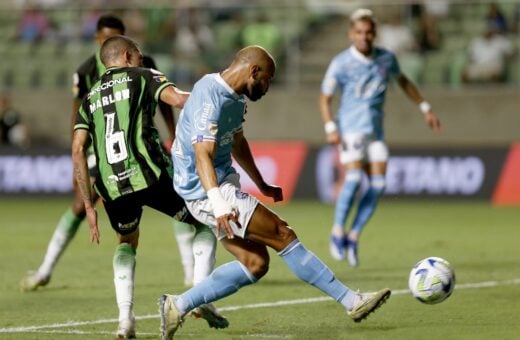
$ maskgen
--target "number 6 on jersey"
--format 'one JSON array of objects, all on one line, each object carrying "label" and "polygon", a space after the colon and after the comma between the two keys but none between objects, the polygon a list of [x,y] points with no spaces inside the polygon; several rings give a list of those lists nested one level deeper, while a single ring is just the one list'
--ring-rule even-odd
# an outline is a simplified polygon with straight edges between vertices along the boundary
[{"label": "number 6 on jersey", "polygon": [[106,145],[107,159],[109,164],[115,164],[120,162],[124,160],[128,157],[128,153],[126,147],[124,132],[120,131],[114,132],[115,113],[105,113],[106,120],[105,141]]}]

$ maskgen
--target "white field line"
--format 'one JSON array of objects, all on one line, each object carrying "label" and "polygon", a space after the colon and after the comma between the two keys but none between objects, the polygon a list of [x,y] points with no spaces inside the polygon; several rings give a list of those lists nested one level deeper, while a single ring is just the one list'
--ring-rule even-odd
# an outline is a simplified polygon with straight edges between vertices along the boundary
[{"label": "white field line", "polygon": [[[104,319],[88,321],[71,321],[64,323],[59,323],[36,326],[25,326],[5,328],[0,328],[0,333],[17,333],[40,332],[47,329],[51,330],[61,328],[66,328],[89,325],[112,323],[117,323],[119,319]],[[218,310],[223,312],[228,311],[234,311],[244,309],[268,308],[282,306],[312,303],[328,301],[332,301],[331,297],[318,297],[292,300],[284,300],[272,302],[222,307]],[[490,281],[462,284],[456,284],[455,290],[468,289],[472,289],[511,285],[520,285],[520,278],[506,280],[498,281]],[[159,318],[160,314],[147,314],[149,315],[136,316],[136,320],[152,319]],[[401,289],[397,290],[392,290],[392,295],[400,295],[409,294],[409,289]],[[71,330],[64,332],[72,334],[95,334],[93,333],[84,333],[80,331]],[[52,333],[54,331],[43,331]],[[55,331],[57,334],[61,331]],[[113,334],[109,332],[108,334]]]}]

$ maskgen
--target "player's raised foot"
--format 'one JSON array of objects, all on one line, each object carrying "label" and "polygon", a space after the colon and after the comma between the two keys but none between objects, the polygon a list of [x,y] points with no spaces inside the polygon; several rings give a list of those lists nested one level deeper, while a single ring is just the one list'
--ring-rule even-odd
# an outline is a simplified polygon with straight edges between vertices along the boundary
[{"label": "player's raised foot", "polygon": [[39,274],[36,272],[31,271],[27,273],[27,274],[20,282],[19,286],[21,291],[24,292],[34,291],[38,289],[40,287],[46,286],[50,281],[50,276],[43,276]]},{"label": "player's raised foot", "polygon": [[161,329],[161,340],[169,340],[173,339],[174,334],[184,321],[181,316],[179,311],[175,305],[176,296],[172,295],[165,294],[160,297],[159,302],[159,309],[161,320],[160,331]]},{"label": "player's raised foot", "polygon": [[354,303],[353,309],[351,311],[347,311],[347,314],[351,317],[354,322],[360,322],[373,312],[383,304],[384,304],[391,294],[391,289],[385,288],[373,293],[358,293]]},{"label": "player's raised foot", "polygon": [[135,318],[131,318],[133,319],[126,319],[119,321],[119,323],[115,338],[117,340],[130,339],[134,339],[136,338],[135,325]]},{"label": "player's raised foot", "polygon": [[353,240],[350,240],[346,239],[346,246],[347,258],[349,265],[353,267],[358,267],[359,265],[358,252],[358,242]]},{"label": "player's raised foot", "polygon": [[332,258],[339,261],[344,259],[345,257],[345,251],[344,247],[345,245],[344,241],[344,237],[338,237],[334,235],[330,236],[329,248]]},{"label": "player's raised foot", "polygon": [[191,315],[197,318],[202,318],[206,320],[210,328],[214,328],[218,329],[227,328],[229,325],[229,321],[222,315],[218,312],[216,308],[213,304],[209,303],[210,304],[205,304],[198,307],[191,311]]}]

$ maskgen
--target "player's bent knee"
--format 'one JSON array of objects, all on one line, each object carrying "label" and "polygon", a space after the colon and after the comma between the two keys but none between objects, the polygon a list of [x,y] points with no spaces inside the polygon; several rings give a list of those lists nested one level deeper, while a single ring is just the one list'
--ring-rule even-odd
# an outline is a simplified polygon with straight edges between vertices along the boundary
[{"label": "player's bent knee", "polygon": [[257,254],[253,254],[249,253],[237,258],[251,273],[255,278],[259,279],[265,275],[268,271],[269,267],[269,255],[263,256]]}]

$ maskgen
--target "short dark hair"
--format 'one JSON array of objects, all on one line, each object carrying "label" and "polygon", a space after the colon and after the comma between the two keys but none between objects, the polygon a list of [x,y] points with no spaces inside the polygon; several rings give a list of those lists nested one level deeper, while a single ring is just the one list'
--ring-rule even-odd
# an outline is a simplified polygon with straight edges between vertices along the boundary
[{"label": "short dark hair", "polygon": [[123,35],[125,32],[125,27],[122,21],[117,17],[113,15],[109,14],[101,16],[98,20],[97,25],[97,30],[98,32],[104,28],[108,28],[120,30]]},{"label": "short dark hair", "polygon": [[100,51],[100,56],[101,60],[106,67],[110,63],[114,61],[119,55],[119,54],[122,49],[135,50],[140,50],[136,42],[130,38],[125,36],[120,35],[116,35],[107,39],[102,45]]}]

